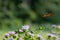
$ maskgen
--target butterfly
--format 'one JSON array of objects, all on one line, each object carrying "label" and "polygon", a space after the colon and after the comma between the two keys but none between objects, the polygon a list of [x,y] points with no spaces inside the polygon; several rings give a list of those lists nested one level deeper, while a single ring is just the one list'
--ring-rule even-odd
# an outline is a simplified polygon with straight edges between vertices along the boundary
[{"label": "butterfly", "polygon": [[43,15],[40,17],[45,18],[52,16],[52,14],[50,13],[46,13],[48,14],[41,14]]}]

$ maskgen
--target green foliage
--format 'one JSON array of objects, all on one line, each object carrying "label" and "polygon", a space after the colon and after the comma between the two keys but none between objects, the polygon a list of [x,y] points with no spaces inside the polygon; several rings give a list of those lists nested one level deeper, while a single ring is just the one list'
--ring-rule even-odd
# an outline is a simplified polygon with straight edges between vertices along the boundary
[{"label": "green foliage", "polygon": [[[0,13],[1,17],[0,15],[1,18],[0,19],[7,19],[5,18],[10,19],[17,18],[15,19],[19,18],[17,19],[22,19],[24,23],[24,20],[28,19],[33,23],[43,23],[41,22],[45,23],[44,22],[56,23],[56,24],[60,22],[59,17],[60,19],[59,14],[60,14],[59,9],[59,0],[56,1],[56,0],[51,1],[53,0],[44,0],[46,1],[42,0],[0,0],[0,6],[1,10],[0,8]],[[42,13],[43,14],[50,13],[48,12],[52,13],[52,16],[49,17],[44,19],[45,18],[41,18]]]}]

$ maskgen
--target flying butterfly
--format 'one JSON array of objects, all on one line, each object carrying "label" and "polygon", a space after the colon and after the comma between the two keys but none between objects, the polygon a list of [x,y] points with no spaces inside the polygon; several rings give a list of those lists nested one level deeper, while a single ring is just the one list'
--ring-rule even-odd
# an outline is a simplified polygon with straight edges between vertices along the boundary
[{"label": "flying butterfly", "polygon": [[48,14],[41,14],[43,15],[40,17],[45,18],[52,16],[52,14],[50,13],[46,13]]}]

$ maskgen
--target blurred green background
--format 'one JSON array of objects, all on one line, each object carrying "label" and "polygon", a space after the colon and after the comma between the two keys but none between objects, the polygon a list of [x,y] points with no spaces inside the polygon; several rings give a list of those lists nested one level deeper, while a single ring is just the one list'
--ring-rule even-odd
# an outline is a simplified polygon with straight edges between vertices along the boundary
[{"label": "blurred green background", "polygon": [[[17,30],[17,28],[21,28],[19,27],[25,24],[27,24],[33,27],[34,29],[34,24],[37,28],[36,31],[38,28],[40,26],[37,27],[37,25],[39,25],[46,23],[50,23],[46,25],[53,24],[60,24],[60,0],[0,0],[0,34],[1,34],[10,30]],[[50,13],[53,15],[46,18],[42,18],[41,15],[43,14],[47,14],[45,13]],[[49,27],[48,28],[49,30]]]}]

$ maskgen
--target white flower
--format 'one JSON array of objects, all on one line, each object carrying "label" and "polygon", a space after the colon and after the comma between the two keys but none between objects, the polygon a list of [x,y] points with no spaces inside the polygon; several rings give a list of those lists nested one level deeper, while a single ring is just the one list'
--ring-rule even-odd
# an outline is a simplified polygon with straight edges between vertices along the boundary
[{"label": "white flower", "polygon": [[18,35],[19,34],[15,34],[13,35],[17,37]]},{"label": "white flower", "polygon": [[41,39],[44,40],[46,39]]},{"label": "white flower", "polygon": [[22,27],[23,30],[28,30],[29,29],[29,25],[25,25],[23,26]]},{"label": "white flower", "polygon": [[56,35],[55,34],[57,33],[53,31],[52,30],[52,34]]},{"label": "white flower", "polygon": [[60,29],[60,25],[59,25],[56,27]]},{"label": "white flower", "polygon": [[13,31],[9,31],[8,34],[10,34],[14,35],[16,33]]},{"label": "white flower", "polygon": [[56,28],[57,25],[53,24],[52,27],[55,28]]},{"label": "white flower", "polygon": [[50,32],[49,34],[48,32],[47,36],[51,36]]},{"label": "white flower", "polygon": [[37,33],[37,38],[43,38],[42,35],[38,34]]},{"label": "white flower", "polygon": [[23,30],[21,29],[19,29],[19,32],[23,32]]},{"label": "white flower", "polygon": [[41,38],[41,40],[45,40],[42,36],[41,34],[37,34],[37,38]]},{"label": "white flower", "polygon": [[19,40],[23,40],[24,39],[20,37]]},{"label": "white flower", "polygon": [[58,37],[54,34],[47,34],[47,36],[56,37]]},{"label": "white flower", "polygon": [[32,36],[34,36],[34,34],[29,34]]},{"label": "white flower", "polygon": [[6,36],[10,36],[7,32],[5,35]]},{"label": "white flower", "polygon": [[34,36],[34,34],[30,32],[27,33],[31,36]]},{"label": "white flower", "polygon": [[60,38],[55,39],[58,40],[60,40]]},{"label": "white flower", "polygon": [[8,40],[13,40],[13,38],[8,38]]},{"label": "white flower", "polygon": [[51,37],[55,38],[54,37],[56,38],[57,36],[52,34]]}]

